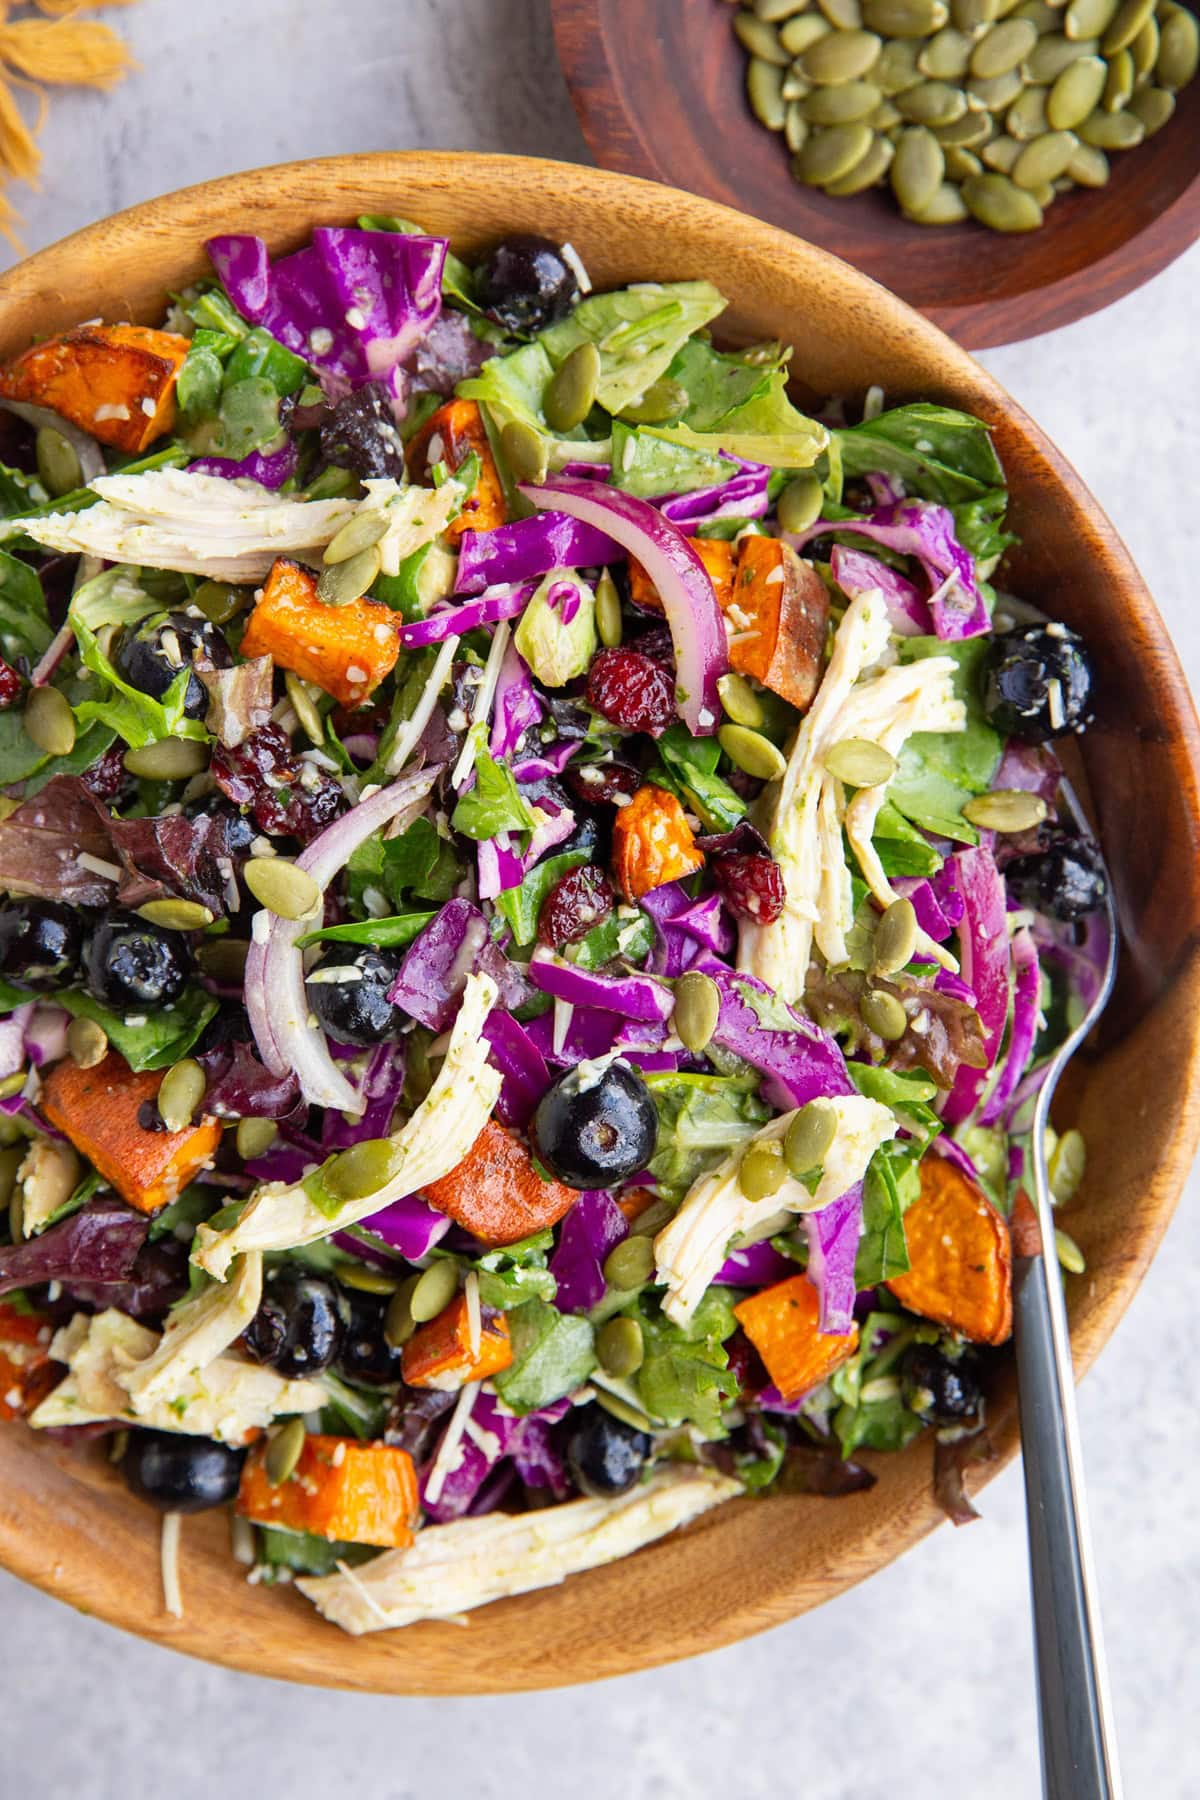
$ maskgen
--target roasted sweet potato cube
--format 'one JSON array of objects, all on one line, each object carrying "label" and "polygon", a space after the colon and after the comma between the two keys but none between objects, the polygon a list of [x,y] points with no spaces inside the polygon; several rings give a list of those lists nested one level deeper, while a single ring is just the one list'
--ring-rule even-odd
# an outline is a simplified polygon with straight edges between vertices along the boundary
[{"label": "roasted sweet potato cube", "polygon": [[265,1442],[250,1452],[242,1471],[236,1511],[258,1523],[306,1533],[330,1540],[390,1548],[410,1545],[418,1509],[418,1488],[411,1456],[401,1448],[312,1433],[306,1439],[295,1470],[285,1481],[273,1486],[265,1470]]},{"label": "roasted sweet potato cube", "polygon": [[666,790],[648,784],[640,787],[628,804],[618,809],[613,828],[613,866],[621,892],[630,901],[670,882],[691,875],[704,864],[703,853],[697,848],[680,801]]},{"label": "roasted sweet potato cube", "polygon": [[422,1190],[427,1201],[486,1245],[496,1247],[510,1244],[559,1221],[578,1197],[574,1189],[539,1175],[525,1146],[493,1118],[487,1122],[466,1157],[448,1173]]},{"label": "roasted sweet potato cube", "polygon": [[773,538],[749,534],[740,540],[731,595],[722,603],[729,629],[729,653],[732,669],[754,678],[802,711],[808,708],[816,692],[828,620],[829,596],[813,565],[803,562],[789,545]]},{"label": "roasted sweet potato cube", "polygon": [[819,1332],[819,1295],[806,1274],[799,1274],[753,1294],[734,1308],[735,1314],[763,1362],[772,1381],[785,1399],[795,1399],[823,1382],[854,1353],[858,1342],[857,1324],[845,1336]]},{"label": "roasted sweet potato cube", "polygon": [[946,1158],[932,1154],[920,1164],[921,1194],[904,1215],[904,1232],[910,1264],[909,1271],[888,1281],[887,1286],[905,1307],[954,1330],[972,1341],[996,1345],[1008,1340],[1012,1325],[1012,1250],[1008,1223],[966,1173]]},{"label": "roasted sweet potato cube", "polygon": [[0,1422],[27,1416],[57,1384],[64,1370],[49,1357],[48,1348],[53,1332],[52,1322],[38,1310],[18,1311],[14,1305],[0,1302]]},{"label": "roasted sweet potato cube", "polygon": [[215,1154],[222,1133],[219,1120],[206,1116],[197,1124],[179,1132],[147,1130],[138,1121],[141,1106],[154,1103],[166,1071],[133,1072],[121,1056],[111,1051],[100,1064],[84,1070],[69,1059],[57,1063],[45,1077],[38,1105],[47,1120],[61,1131],[127,1203],[148,1214],[170,1203]]},{"label": "roasted sweet potato cube", "polygon": [[492,454],[480,408],[474,400],[452,399],[436,410],[408,445],[407,460],[411,478],[428,483],[428,472],[441,461],[454,473],[473,451],[479,457],[479,475],[459,517],[448,528],[447,535],[455,540],[465,531],[486,531],[504,523],[507,518],[503,486]]},{"label": "roasted sweet potato cube", "polygon": [[175,423],[175,387],[178,370],[189,350],[188,339],[176,334],[130,324],[81,326],[33,346],[0,371],[0,396],[49,408],[100,441],[130,454],[141,453]]},{"label": "roasted sweet potato cube", "polygon": [[327,605],[317,597],[316,578],[307,568],[282,557],[275,562],[260,593],[242,639],[241,652],[244,658],[269,655],[279,667],[288,669],[334,696],[345,707],[360,705],[390,672],[399,656],[398,615],[383,604],[363,598],[338,606]]},{"label": "roasted sweet potato cube", "polygon": [[465,1294],[460,1293],[439,1315],[418,1329],[404,1347],[402,1361],[403,1380],[411,1386],[454,1390],[471,1381],[484,1380],[509,1367],[513,1358],[509,1331],[504,1313],[492,1314],[481,1320],[479,1347],[471,1351],[470,1312]]},{"label": "roasted sweet potato cube", "polygon": [[[719,603],[724,613],[733,596],[736,546],[730,541],[696,536],[689,540],[703,562],[712,582]],[[642,564],[631,558],[628,569],[630,598],[638,606],[661,613],[663,609],[661,598]]]}]

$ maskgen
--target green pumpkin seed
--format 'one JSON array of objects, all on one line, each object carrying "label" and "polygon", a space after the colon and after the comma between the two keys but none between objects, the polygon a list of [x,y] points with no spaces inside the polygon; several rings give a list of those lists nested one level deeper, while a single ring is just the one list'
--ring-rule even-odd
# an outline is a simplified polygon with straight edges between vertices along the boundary
[{"label": "green pumpkin seed", "polygon": [[317,583],[317,597],[323,604],[334,607],[350,604],[365,595],[380,572],[381,561],[378,546],[373,546],[358,552],[346,559],[323,568]]},{"label": "green pumpkin seed", "polygon": [[384,1188],[398,1173],[404,1156],[388,1138],[361,1140],[339,1155],[322,1170],[322,1183],[330,1195],[339,1202],[355,1201],[367,1198]]},{"label": "green pumpkin seed", "polygon": [[418,1274],[407,1278],[394,1293],[385,1313],[384,1332],[385,1342],[393,1349],[401,1349],[415,1333],[417,1323],[412,1315],[411,1306],[412,1296],[422,1276]]},{"label": "green pumpkin seed", "polygon": [[860,1005],[861,1016],[868,1029],[884,1040],[890,1042],[899,1041],[904,1035],[908,1025],[907,1015],[901,1001],[891,993],[881,989],[870,989],[863,995]]},{"label": "green pumpkin seed", "polygon": [[860,193],[877,184],[887,172],[894,153],[893,145],[881,136],[875,136],[866,154],[847,174],[836,181],[827,183],[824,191],[833,196],[842,197]]},{"label": "green pumpkin seed", "polygon": [[89,1069],[96,1066],[104,1060],[109,1048],[107,1034],[97,1022],[88,1018],[80,1017],[72,1020],[67,1030],[67,1050],[75,1064],[82,1069]]},{"label": "green pumpkin seed", "polygon": [[441,1314],[454,1298],[458,1290],[458,1264],[452,1260],[442,1258],[432,1263],[421,1275],[414,1287],[409,1300],[409,1307],[413,1320],[418,1324],[426,1323]]},{"label": "green pumpkin seed", "polygon": [[1015,69],[1030,56],[1039,39],[1036,26],[1028,20],[1011,18],[998,22],[989,28],[973,49],[970,60],[971,74],[982,79],[992,79]]},{"label": "green pumpkin seed", "polygon": [[923,79],[917,65],[922,46],[918,42],[910,40],[895,40],[885,44],[871,72],[873,80],[885,96],[892,97],[917,84]]},{"label": "green pumpkin seed", "polygon": [[655,1430],[655,1426],[648,1416],[620,1396],[609,1391],[601,1384],[596,1385],[595,1402],[603,1410],[635,1430],[651,1433]]},{"label": "green pumpkin seed", "polygon": [[767,22],[741,11],[734,18],[733,29],[743,47],[753,56],[779,66],[785,66],[790,59],[788,53],[782,46],[778,32]]},{"label": "green pumpkin seed", "polygon": [[[784,69],[753,56],[748,62],[746,74],[746,91],[751,110],[760,123],[773,131],[782,130],[785,122],[786,104],[783,94],[785,75]],[[565,431],[573,427],[557,425],[547,403],[545,414],[548,423],[554,430]],[[599,353],[593,344],[578,345],[578,349],[591,349],[596,359],[596,380],[599,375]],[[547,387],[547,401],[549,403],[556,376]],[[587,411],[575,419],[572,424],[579,424]],[[595,386],[593,382],[591,396],[594,400]]]},{"label": "green pumpkin seed", "polygon": [[897,765],[894,757],[880,745],[861,738],[846,738],[831,746],[825,753],[823,760],[825,769],[836,778],[856,788],[871,788],[884,785],[895,775]]},{"label": "green pumpkin seed", "polygon": [[809,0],[753,0],[752,9],[756,17],[770,24],[779,24],[797,14],[802,14]]},{"label": "green pumpkin seed", "polygon": [[1018,187],[1002,173],[988,173],[963,182],[962,196],[973,218],[992,229],[1005,232],[1020,232],[1036,229],[1042,222],[1041,210],[1033,196]]},{"label": "green pumpkin seed", "polygon": [[210,580],[206,580],[199,585],[192,596],[191,603],[211,622],[218,625],[224,625],[234,618],[250,604],[251,594],[249,589],[235,584]]},{"label": "green pumpkin seed", "polygon": [[784,135],[788,149],[794,154],[803,148],[809,134],[809,126],[802,110],[800,99],[793,99],[787,108],[784,127]]},{"label": "green pumpkin seed", "polygon": [[997,18],[999,10],[998,0],[951,0],[951,11],[954,25],[960,30],[969,33],[991,23]]},{"label": "green pumpkin seed", "polygon": [[1108,160],[1103,151],[1097,148],[1081,143],[1077,147],[1067,168],[1066,174],[1074,184],[1090,188],[1104,187],[1109,179],[1110,171]]},{"label": "green pumpkin seed", "polygon": [[[757,730],[765,723],[765,711],[749,681],[738,672],[730,671],[718,679],[717,685],[723,708],[728,718],[735,723]],[[785,525],[784,529],[793,529]]]},{"label": "green pumpkin seed", "polygon": [[949,125],[965,115],[968,109],[967,94],[960,88],[947,83],[928,81],[907,90],[895,98],[895,103],[903,118],[912,123],[931,127]]},{"label": "green pumpkin seed", "polygon": [[1160,43],[1154,67],[1155,80],[1160,87],[1172,90],[1182,89],[1194,78],[1200,59],[1200,29],[1192,13],[1181,8],[1171,14],[1160,27]]},{"label": "green pumpkin seed", "polygon": [[673,1216],[675,1209],[666,1200],[656,1200],[646,1207],[638,1214],[630,1226],[630,1235],[643,1235],[654,1237]]},{"label": "green pumpkin seed", "polygon": [[235,1134],[235,1147],[240,1158],[247,1161],[264,1155],[274,1142],[277,1136],[276,1121],[267,1118],[247,1117],[238,1121]]},{"label": "green pumpkin seed", "polygon": [[935,136],[946,149],[955,148],[979,150],[988,142],[993,132],[993,123],[986,111],[970,110],[959,119],[948,125],[934,128]]},{"label": "green pumpkin seed", "polygon": [[190,931],[202,929],[213,922],[214,915],[209,908],[200,903],[177,898],[166,898],[148,902],[135,909],[138,915],[152,924],[169,930]]},{"label": "green pumpkin seed", "polygon": [[1156,0],[1124,0],[1112,23],[1102,37],[1101,48],[1105,57],[1114,54],[1132,43],[1149,18],[1154,15]]},{"label": "green pumpkin seed", "polygon": [[804,100],[796,103],[808,123],[817,126],[830,126],[854,122],[872,115],[882,100],[880,90],[870,82],[854,81],[835,87],[818,88]]},{"label": "green pumpkin seed", "polygon": [[360,507],[336,533],[323,552],[323,562],[326,567],[336,566],[377,545],[386,534],[389,526],[389,516],[383,509]]},{"label": "green pumpkin seed", "polygon": [[305,682],[291,671],[285,671],[285,690],[302,730],[314,746],[321,747],[325,741],[324,723],[313,694]]},{"label": "green pumpkin seed", "polygon": [[[780,493],[777,504],[777,516],[783,531],[798,533],[804,531],[820,517],[824,499],[824,492],[819,478],[807,471],[794,477]],[[747,719],[738,723],[751,723]]]},{"label": "green pumpkin seed", "polygon": [[196,959],[204,974],[220,985],[240,986],[244,978],[245,964],[249,949],[248,941],[227,936],[220,936],[205,941],[197,947]]},{"label": "green pumpkin seed", "polygon": [[1162,88],[1148,87],[1135,94],[1130,101],[1129,109],[1144,126],[1146,136],[1152,136],[1173,116],[1176,102],[1173,94]]},{"label": "green pumpkin seed", "polygon": [[781,751],[766,737],[744,726],[736,724],[725,724],[719,728],[717,735],[721,748],[738,769],[757,779],[768,781],[777,779],[785,772],[786,760]]},{"label": "green pumpkin seed", "polygon": [[633,1374],[641,1367],[644,1357],[644,1343],[641,1325],[636,1319],[626,1316],[618,1316],[607,1321],[596,1333],[596,1352],[601,1368],[614,1378],[625,1378]]},{"label": "green pumpkin seed", "polygon": [[1083,143],[1106,151],[1133,148],[1142,141],[1146,133],[1145,124],[1132,106],[1113,115],[1096,110],[1077,127],[1077,134]]},{"label": "green pumpkin seed", "polygon": [[1097,108],[1104,92],[1108,72],[1106,63],[1099,57],[1082,58],[1061,74],[1052,85],[1046,99],[1045,114],[1048,125],[1055,131],[1072,131]]},{"label": "green pumpkin seed", "polygon": [[1061,12],[1043,0],[1024,0],[1014,9],[1013,16],[1031,21],[1040,34],[1057,31],[1061,23]]},{"label": "green pumpkin seed", "polygon": [[623,626],[620,597],[614,580],[609,570],[605,568],[597,581],[594,592],[595,602],[595,618],[597,633],[603,646],[610,648],[619,646],[622,640]]},{"label": "green pumpkin seed", "polygon": [[397,1290],[399,1277],[364,1263],[347,1263],[338,1267],[337,1277],[340,1284],[358,1291],[378,1295],[393,1295]]},{"label": "green pumpkin seed", "polygon": [[56,498],[72,492],[83,485],[82,467],[75,446],[59,430],[46,426],[37,430],[35,442],[36,465],[39,477],[51,496]]},{"label": "green pumpkin seed", "polygon": [[902,115],[891,100],[885,98],[867,121],[876,132],[887,134],[903,123]]},{"label": "green pumpkin seed", "polygon": [[1155,68],[1161,45],[1160,33],[1156,19],[1152,17],[1146,21],[1142,28],[1129,46],[1135,69],[1135,79],[1140,80],[1148,76]]},{"label": "green pumpkin seed", "polygon": [[968,82],[966,89],[969,107],[973,110],[979,108],[988,113],[999,115],[1020,96],[1026,84],[1021,69],[1014,69],[998,77],[985,79],[972,76]]},{"label": "green pumpkin seed", "polygon": [[981,160],[988,169],[1005,174],[1010,173],[1023,149],[1022,142],[1006,135],[997,138],[984,145],[980,153]]},{"label": "green pumpkin seed", "polygon": [[952,146],[945,149],[945,167],[948,180],[960,182],[983,171],[981,158],[972,151],[956,146]]},{"label": "green pumpkin seed", "polygon": [[817,0],[820,10],[833,26],[840,30],[847,31],[862,27],[862,15],[861,0]]},{"label": "green pumpkin seed", "polygon": [[784,78],[781,90],[781,97],[789,106],[797,100],[805,98],[811,92],[812,84],[805,79],[802,74],[797,74],[798,65],[794,65]]},{"label": "green pumpkin seed", "polygon": [[1038,795],[1021,789],[997,789],[971,799],[962,809],[964,818],[979,828],[1006,833],[1017,833],[1032,829],[1047,817],[1047,803]]},{"label": "green pumpkin seed", "polygon": [[1041,39],[1022,67],[1029,82],[1042,85],[1050,84],[1082,57],[1096,56],[1099,52],[1099,39],[1072,40],[1062,34],[1049,34]]},{"label": "green pumpkin seed", "polygon": [[[788,30],[788,48],[793,58],[801,59],[810,46],[830,33],[828,21],[818,14],[806,13],[791,21]],[[791,74],[803,77],[802,63],[798,60],[792,62]]]},{"label": "green pumpkin seed", "polygon": [[1071,132],[1061,131],[1044,134],[1025,144],[1011,171],[1013,181],[1020,187],[1035,190],[1047,182],[1052,182],[1065,172],[1078,146],[1078,141]]},{"label": "green pumpkin seed", "polygon": [[885,38],[906,39],[928,38],[949,23],[949,10],[942,0],[864,0],[864,20],[869,29]]},{"label": "green pumpkin seed", "polygon": [[903,896],[890,904],[876,926],[873,947],[873,972],[878,975],[888,976],[904,968],[911,960],[916,951],[919,933],[916,912],[910,899]]},{"label": "green pumpkin seed", "polygon": [[836,85],[860,79],[869,72],[877,60],[882,48],[881,39],[872,32],[861,30],[831,32],[818,40],[807,49],[800,60],[806,79],[821,85]]},{"label": "green pumpkin seed", "polygon": [[653,1243],[648,1236],[631,1234],[612,1250],[602,1266],[606,1283],[611,1287],[625,1291],[637,1289],[649,1282],[654,1272],[655,1258]]},{"label": "green pumpkin seed", "polygon": [[[594,343],[585,341],[567,355],[546,387],[543,404],[546,421],[554,432],[565,434],[581,424],[592,408],[601,376],[601,354]],[[783,102],[779,97],[782,76],[776,68],[752,59],[750,69],[762,68],[770,77],[779,124],[782,125]]]},{"label": "green pumpkin seed", "polygon": [[919,71],[931,80],[954,81],[967,75],[972,45],[969,35],[950,25],[930,39],[918,55],[917,64]]},{"label": "green pumpkin seed", "polygon": [[322,893],[313,877],[285,857],[251,857],[244,866],[243,878],[252,895],[266,908],[277,916],[291,920],[302,920],[316,916],[322,902]]},{"label": "green pumpkin seed", "polygon": [[520,483],[540,485],[545,481],[548,470],[548,447],[544,435],[523,420],[510,420],[503,428],[500,435],[502,453],[514,481]]},{"label": "green pumpkin seed", "polygon": [[1044,134],[1048,128],[1047,115],[1047,98],[1050,90],[1042,87],[1031,87],[1026,89],[1008,109],[1005,115],[1005,127],[1008,134],[1023,144]]},{"label": "green pumpkin seed", "polygon": [[172,1132],[182,1131],[190,1125],[203,1100],[207,1085],[207,1078],[199,1062],[193,1058],[185,1058],[168,1070],[160,1086],[157,1097],[157,1110],[168,1130]]},{"label": "green pumpkin seed", "polygon": [[623,408],[619,416],[627,423],[648,425],[667,422],[678,417],[687,407],[689,399],[687,392],[677,381],[664,377],[650,385],[638,399]]},{"label": "green pumpkin seed", "polygon": [[[902,208],[908,213],[919,214],[932,200],[945,178],[945,152],[930,130],[917,127],[902,132],[889,172],[892,189]],[[826,766],[833,773],[857,786],[877,784],[854,781],[854,774],[842,774],[842,767],[889,770],[876,779],[889,779],[895,768],[894,760],[876,746],[851,740],[833,746],[827,755]]]},{"label": "green pumpkin seed", "polygon": [[1063,1269],[1068,1273],[1081,1274],[1086,1271],[1086,1260],[1082,1251],[1074,1239],[1065,1230],[1055,1227],[1055,1239],[1057,1258]]},{"label": "green pumpkin seed", "polygon": [[1049,1158],[1047,1171],[1053,1203],[1057,1205],[1066,1205],[1076,1196],[1086,1171],[1086,1146],[1084,1138],[1078,1130],[1070,1128],[1061,1136]]},{"label": "green pumpkin seed", "polygon": [[1128,102],[1134,92],[1135,74],[1131,51],[1125,48],[1109,60],[1107,77],[1102,97],[1103,111],[1114,112],[1121,110]]},{"label": "green pumpkin seed", "polygon": [[831,1105],[819,1099],[811,1101],[799,1109],[789,1122],[783,1142],[784,1158],[789,1171],[798,1181],[822,1165],[835,1139],[837,1130],[837,1113]]},{"label": "green pumpkin seed", "polygon": [[785,1180],[788,1172],[781,1141],[776,1140],[761,1140],[751,1143],[741,1158],[738,1169],[738,1185],[745,1198],[751,1201],[760,1201],[778,1192]]},{"label": "green pumpkin seed", "polygon": [[678,980],[675,990],[672,1029],[688,1050],[696,1054],[702,1052],[711,1041],[720,1017],[721,995],[715,982],[701,971],[686,971]]},{"label": "green pumpkin seed", "polygon": [[1062,27],[1067,39],[1077,41],[1101,37],[1108,29],[1116,16],[1120,0],[1071,0],[1064,13]]},{"label": "green pumpkin seed", "polygon": [[263,1466],[269,1485],[279,1487],[294,1474],[304,1450],[307,1434],[304,1418],[297,1415],[283,1423],[269,1439],[264,1455]]},{"label": "green pumpkin seed", "polygon": [[40,686],[30,690],[25,703],[22,719],[25,732],[39,750],[50,756],[64,756],[73,749],[76,738],[76,723],[70,703],[61,691],[51,686]]}]

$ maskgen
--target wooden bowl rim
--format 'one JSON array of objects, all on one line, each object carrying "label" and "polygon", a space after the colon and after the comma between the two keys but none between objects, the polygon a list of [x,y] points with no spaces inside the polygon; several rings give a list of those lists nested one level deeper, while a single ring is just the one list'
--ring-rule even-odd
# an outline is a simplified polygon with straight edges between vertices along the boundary
[{"label": "wooden bowl rim", "polygon": [[[121,259],[136,258],[138,240],[193,231],[200,242],[225,204],[242,213],[302,176],[317,179],[330,196],[329,217],[353,211],[345,202],[357,185],[453,188],[455,172],[468,167],[499,194],[531,182],[571,188],[584,204],[647,213],[664,204],[691,231],[734,235],[743,257],[790,262],[804,278],[820,274],[845,288],[847,303],[881,332],[907,340],[937,369],[939,385],[965,384],[982,393],[1023,439],[1087,530],[1089,548],[1103,554],[1120,603],[1129,605],[1129,628],[1162,654],[1160,698],[1164,731],[1181,748],[1182,804],[1197,836],[1200,832],[1200,733],[1189,690],[1163,622],[1125,547],[1082,482],[1030,418],[971,356],[915,310],[833,255],[716,202],[636,177],[543,159],[467,152],[403,151],[315,158],[222,177],[150,200],[84,228],[0,276],[0,316],[69,294],[89,256],[117,245]],[[254,1674],[376,1692],[482,1693],[546,1688],[654,1666],[717,1648],[781,1623],[817,1602],[799,1583],[777,1589],[768,1605],[731,1602],[718,1620],[696,1620],[684,1640],[638,1643],[625,1660],[588,1664],[586,1647],[580,1646],[581,1668],[569,1672],[535,1663],[488,1675],[420,1678],[408,1667],[358,1676],[353,1663],[358,1640],[342,1638],[330,1625],[329,1659],[320,1666],[288,1652],[287,1620],[300,1598],[277,1590],[261,1604],[280,1609],[271,1647],[225,1636],[220,1618],[148,1616],[111,1582],[99,1595],[90,1581],[87,1538],[59,1539],[53,1560],[39,1547],[38,1520],[0,1502],[0,1567],[111,1624],[192,1655]],[[1162,1152],[1159,1205],[1129,1247],[1128,1261],[1106,1294],[1082,1301],[1072,1340],[1077,1373],[1084,1374],[1116,1326],[1169,1224],[1200,1136],[1200,1020],[1185,1055],[1184,1100]],[[850,1564],[831,1578],[820,1599],[846,1590],[913,1546],[944,1520],[929,1491],[894,1508],[873,1530],[858,1537]],[[1020,1444],[1014,1408],[1008,1406],[994,1424],[995,1459],[971,1481],[978,1490],[1014,1457]],[[668,1543],[721,1531],[721,1520],[754,1502],[735,1502]],[[37,1448],[50,1464],[66,1462],[72,1453],[48,1441]],[[554,1596],[565,1605],[570,1586]],[[146,1530],[158,1529],[147,1511]]]}]

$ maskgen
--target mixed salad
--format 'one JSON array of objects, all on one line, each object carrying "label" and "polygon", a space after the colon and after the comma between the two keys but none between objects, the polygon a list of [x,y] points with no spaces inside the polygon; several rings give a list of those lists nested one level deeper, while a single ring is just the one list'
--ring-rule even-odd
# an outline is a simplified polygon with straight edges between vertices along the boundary
[{"label": "mixed salad", "polygon": [[[0,372],[0,1164],[0,1414],[70,1439],[101,1437],[135,1493],[162,1510],[167,1605],[177,1608],[180,1516],[230,1506],[235,1553],[258,1581],[290,1581],[351,1633],[456,1615],[633,1551],[735,1495],[848,1494],[873,1483],[869,1459],[935,1427],[937,1490],[954,1517],[971,1516],[961,1472],[984,1443],[988,1357],[1011,1333],[1009,1204],[1020,1183],[1039,1071],[1097,982],[1094,930],[1105,877],[1092,847],[1058,823],[1056,739],[1088,722],[1092,675],[1080,638],[1002,588],[1006,483],[985,421],[927,402],[799,411],[787,393],[794,351],[777,342],[718,349],[723,295],[701,279],[595,292],[573,247],[513,234],[469,265],[406,220],[366,217],[278,260],[252,235],[211,240],[212,276],[172,297],[160,328],[93,321],[37,342]],[[1069,1200],[1084,1170],[1074,1130],[1050,1146],[1056,1198]]]}]

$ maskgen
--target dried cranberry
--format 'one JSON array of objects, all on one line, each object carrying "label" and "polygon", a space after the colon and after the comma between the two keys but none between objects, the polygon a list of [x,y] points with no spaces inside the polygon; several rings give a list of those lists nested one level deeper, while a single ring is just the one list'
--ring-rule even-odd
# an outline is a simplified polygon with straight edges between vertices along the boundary
[{"label": "dried cranberry", "polygon": [[82,772],[81,779],[90,792],[98,799],[111,802],[118,796],[128,779],[123,760],[124,745],[118,744],[111,747],[89,768]]},{"label": "dried cranberry", "polygon": [[21,692],[21,679],[17,672],[0,656],[0,710],[5,710],[15,703]]},{"label": "dried cranberry", "polygon": [[249,806],[258,828],[269,835],[290,835],[306,844],[316,837],[345,807],[345,797],[339,783],[312,763],[302,762],[293,753],[288,738],[278,725],[267,723],[234,748],[217,745],[209,769],[222,792],[238,806]]},{"label": "dried cranberry", "polygon": [[619,806],[628,803],[637,791],[641,779],[636,769],[623,762],[613,760],[606,762],[594,762],[569,768],[565,771],[564,780],[574,796],[585,804]]},{"label": "dried cranberry", "polygon": [[738,854],[718,856],[711,861],[710,868],[715,883],[733,912],[738,916],[763,925],[772,923],[780,917],[784,909],[786,894],[782,873],[778,865],[768,854]]},{"label": "dried cranberry", "polygon": [[614,891],[605,873],[594,865],[584,865],[564,874],[551,888],[542,905],[538,921],[538,937],[542,943],[556,948],[581,939],[608,916],[614,904]]},{"label": "dried cranberry", "polygon": [[675,718],[674,682],[668,671],[649,657],[631,648],[601,649],[592,661],[587,680],[587,698],[590,706],[626,732],[646,732],[653,736],[660,736]]}]

